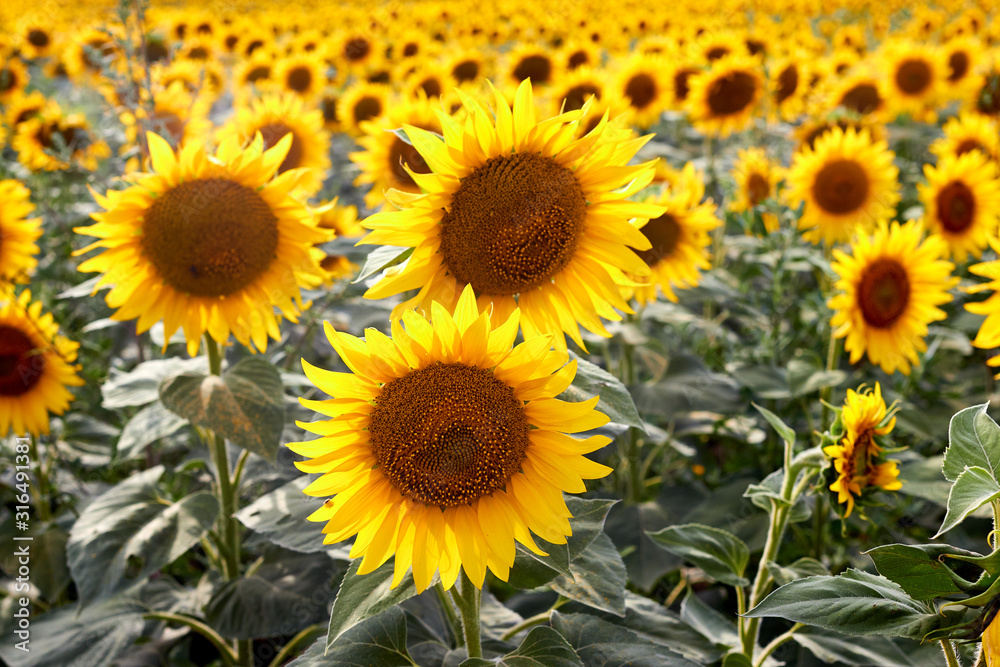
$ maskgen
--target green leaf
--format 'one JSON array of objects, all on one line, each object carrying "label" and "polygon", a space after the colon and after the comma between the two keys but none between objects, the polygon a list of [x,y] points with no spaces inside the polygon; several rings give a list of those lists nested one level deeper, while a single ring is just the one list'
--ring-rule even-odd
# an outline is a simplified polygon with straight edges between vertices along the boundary
[{"label": "green leaf", "polygon": [[381,246],[376,248],[369,253],[360,272],[352,283],[358,283],[387,268],[403,262],[411,255],[414,249],[409,247]]},{"label": "green leaf", "polygon": [[883,577],[852,569],[836,577],[817,576],[795,581],[774,591],[753,609],[747,612],[747,617],[777,617],[851,635],[876,635],[908,637],[919,641],[929,632],[951,621],[955,612],[929,613],[923,603],[914,600],[898,585]]},{"label": "green leaf", "polygon": [[791,397],[806,396],[827,387],[836,387],[845,381],[847,376],[843,371],[837,370],[828,371],[819,365],[819,359],[812,362],[802,359],[793,359],[787,363],[787,376]]},{"label": "green leaf", "polygon": [[587,667],[618,667],[622,665],[633,667],[693,667],[697,664],[664,646],[642,638],[626,628],[587,614],[564,614],[552,612],[551,626],[567,640]]},{"label": "green leaf", "polygon": [[874,562],[876,568],[880,574],[896,583],[912,597],[918,600],[928,600],[962,592],[954,580],[948,566],[937,558],[943,554],[960,552],[949,545],[926,545],[914,546],[902,544],[891,544],[877,547],[865,552]]},{"label": "green leaf", "polygon": [[768,571],[778,585],[782,586],[792,581],[811,576],[822,576],[829,575],[829,569],[819,561],[808,557],[804,557],[799,559],[787,566],[783,566],[773,561],[768,561]]},{"label": "green leaf", "polygon": [[678,614],[665,608],[661,603],[643,596],[626,592],[626,614],[621,624],[645,639],[661,644],[700,664],[711,664],[719,660],[725,652],[712,641],[683,621]]},{"label": "green leaf", "polygon": [[794,431],[789,427],[774,413],[754,403],[753,406],[766,420],[775,430],[784,442],[794,444],[796,436]]},{"label": "green leaf", "polygon": [[208,362],[205,356],[188,359],[176,359],[152,360],[141,363],[127,373],[111,368],[109,379],[101,387],[103,399],[102,406],[107,409],[146,405],[158,399],[159,395],[158,387],[162,380],[180,373],[207,370]]},{"label": "green leaf", "polygon": [[733,648],[740,647],[740,640],[736,624],[729,618],[723,615],[703,602],[698,596],[689,589],[682,601],[680,617],[683,621],[714,643]]},{"label": "green leaf", "polygon": [[411,572],[407,574],[397,588],[390,588],[392,582],[394,569],[394,559],[390,560],[374,571],[365,575],[357,575],[361,559],[352,562],[342,581],[331,611],[326,645],[332,646],[339,638],[360,623],[380,614],[417,594],[416,588]]},{"label": "green leaf", "polygon": [[160,386],[160,397],[166,407],[198,426],[211,429],[235,444],[274,462],[284,424],[283,387],[277,367],[258,357],[246,357],[218,377],[199,373],[184,373],[165,379]]},{"label": "green leaf", "polygon": [[323,554],[300,554],[272,548],[273,553],[265,554],[264,562],[249,575],[224,583],[215,592],[205,609],[205,617],[209,624],[224,637],[230,639],[248,639],[281,635],[294,635],[309,625],[321,623],[326,619],[329,600],[332,595],[332,578],[343,568]]},{"label": "green leaf", "polygon": [[626,568],[617,550],[607,534],[600,534],[583,554],[570,563],[569,568],[573,577],[559,576],[548,584],[556,592],[565,597],[598,609],[620,616],[625,616]]},{"label": "green leaf", "polygon": [[953,416],[949,428],[949,445],[945,452],[942,468],[945,477],[950,481],[956,481],[966,468],[980,467],[986,470],[995,481],[1000,471],[1000,428],[987,414],[988,403],[963,409]]},{"label": "green leaf", "polygon": [[722,662],[722,667],[753,667],[753,663],[742,653],[734,653],[736,652],[726,655]]},{"label": "green leaf", "polygon": [[32,524],[32,542],[30,550],[32,561],[31,583],[39,589],[45,599],[51,601],[57,599],[70,583],[71,577],[68,569],[66,547],[70,535],[64,527],[54,522],[45,524],[38,522]]},{"label": "green leaf", "polygon": [[656,415],[667,421],[687,412],[705,410],[720,413],[737,412],[744,407],[739,384],[726,374],[714,372],[707,368],[702,360],[690,354],[682,353],[671,356],[666,372],[660,381],[653,385],[641,384],[631,387],[637,408],[644,416]]},{"label": "green leaf", "polygon": [[19,640],[15,635],[6,635],[0,645],[0,658],[11,667],[46,667],[61,666],[84,667],[105,667],[116,663],[142,634],[144,623],[142,616],[143,609],[139,605],[115,599],[89,606],[81,610],[75,605],[66,605],[31,619],[28,653],[14,647]]},{"label": "green leaf", "polygon": [[129,459],[141,455],[146,446],[160,439],[171,435],[187,424],[187,420],[166,408],[161,401],[157,400],[143,408],[132,417],[125,425],[118,440],[116,451],[116,457],[120,459]]},{"label": "green leaf", "polygon": [[913,662],[890,638],[877,636],[867,637],[848,636],[814,627],[805,627],[793,633],[793,639],[823,661],[829,663],[843,663],[849,665],[877,665],[881,667],[916,667],[917,663]]},{"label": "green leaf", "polygon": [[570,496],[565,499],[566,504],[571,513],[570,523],[573,535],[568,536],[566,544],[552,544],[536,537],[536,543],[549,556],[539,556],[521,545],[516,545],[515,561],[510,573],[509,584],[515,588],[528,589],[543,585],[561,574],[569,577],[573,576],[570,566],[570,562],[581,555],[602,532],[608,513],[617,500],[595,499],[586,499]]},{"label": "green leaf", "polygon": [[555,630],[549,627],[542,626],[533,628],[521,643],[516,650],[494,660],[475,658],[464,660],[459,667],[489,667],[495,665],[502,667],[584,667],[579,657],[566,640]]},{"label": "green leaf", "polygon": [[304,653],[292,662],[288,663],[288,667],[358,667],[362,666],[395,667],[413,667],[414,663],[407,652],[406,645],[407,634],[405,613],[399,607],[392,607],[384,612],[357,625],[345,633],[335,642],[328,644],[325,638],[320,638]]},{"label": "green leaf", "polygon": [[630,392],[619,379],[599,366],[582,358],[570,351],[570,358],[578,360],[577,372],[572,384],[558,398],[573,402],[580,402],[596,396],[601,397],[595,409],[607,415],[613,422],[629,425],[644,430],[643,420],[638,413]]},{"label": "green leaf", "polygon": [[323,543],[322,523],[307,521],[307,517],[322,506],[323,500],[303,494],[303,490],[312,480],[307,476],[300,476],[269,493],[260,497],[236,513],[236,518],[248,528],[263,535],[271,542],[287,549],[302,553],[312,553],[326,551],[331,548]]},{"label": "green leaf", "polygon": [[949,494],[946,515],[938,532],[934,537],[935,539],[959,524],[973,512],[988,503],[1000,496],[1000,485],[989,470],[976,466],[965,469],[956,479]]},{"label": "green leaf", "polygon": [[89,604],[100,598],[109,597],[143,580],[184,554],[210,530],[219,515],[219,503],[210,492],[197,492],[173,503],[160,498],[155,485],[165,471],[161,465],[126,479],[97,498],[87,506],[72,528],[67,546],[68,563],[82,603]]},{"label": "green leaf", "polygon": [[746,586],[749,582],[743,575],[749,560],[750,552],[746,544],[739,538],[724,530],[697,524],[686,524],[678,526],[671,526],[650,535],[653,540],[665,549],[680,556],[703,570],[706,574],[720,582],[735,586]]}]

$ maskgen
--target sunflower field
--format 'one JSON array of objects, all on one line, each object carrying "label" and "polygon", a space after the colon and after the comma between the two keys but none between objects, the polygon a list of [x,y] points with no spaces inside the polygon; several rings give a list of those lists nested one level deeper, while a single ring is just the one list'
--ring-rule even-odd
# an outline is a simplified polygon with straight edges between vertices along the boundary
[{"label": "sunflower field", "polygon": [[1000,356],[1000,8],[990,0],[678,0],[674,2],[391,0],[5,0],[0,12],[0,663],[14,667],[651,667],[1000,666],[1000,427],[991,416]]}]

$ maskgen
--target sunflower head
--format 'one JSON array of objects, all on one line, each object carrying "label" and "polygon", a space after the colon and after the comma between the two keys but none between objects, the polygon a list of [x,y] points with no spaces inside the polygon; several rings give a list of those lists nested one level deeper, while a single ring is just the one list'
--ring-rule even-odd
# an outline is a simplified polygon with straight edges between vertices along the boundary
[{"label": "sunflower head", "polygon": [[531,533],[561,545],[571,532],[563,492],[584,492],[584,480],[603,477],[611,470],[583,456],[609,443],[602,435],[581,440],[566,434],[597,428],[609,419],[593,409],[598,399],[569,404],[554,398],[571,384],[577,366],[562,352],[551,350],[548,335],[513,346],[520,314],[516,309],[501,321],[479,310],[472,287],[465,287],[452,314],[435,302],[430,308],[433,325],[411,309],[392,325],[392,339],[371,328],[361,340],[325,327],[331,343],[351,373],[329,372],[303,362],[307,376],[333,399],[301,402],[331,419],[299,425],[319,438],[289,445],[291,450],[310,459],[296,464],[304,472],[323,473],[304,490],[309,496],[332,496],[309,520],[326,522],[324,543],[333,544],[357,534],[350,556],[363,558],[359,574],[371,572],[395,555],[394,588],[411,567],[417,590],[424,591],[438,572],[445,589],[454,585],[461,567],[477,587],[482,587],[487,568],[505,582],[515,557],[515,541],[542,554]]},{"label": "sunflower head", "polygon": [[922,228],[916,221],[904,224],[880,225],[872,236],[861,232],[851,245],[851,254],[835,249],[833,268],[838,277],[835,286],[836,294],[827,302],[834,314],[831,321],[835,338],[845,338],[845,349],[850,355],[850,363],[857,363],[863,355],[890,374],[898,370],[908,376],[912,364],[919,363],[918,353],[926,350],[925,338],[929,323],[945,319],[946,313],[939,307],[951,301],[950,289],[959,281],[950,275],[955,265],[941,258],[947,253],[947,245],[941,237],[933,236],[922,239]]},{"label": "sunflower head", "polygon": [[11,179],[0,180],[0,282],[11,282],[22,283],[27,281],[37,262],[34,256],[39,250],[36,242],[42,235],[41,219],[28,217],[35,211],[35,206],[30,200],[30,190],[19,181]]},{"label": "sunflower head", "polygon": [[608,335],[598,316],[619,318],[612,308],[629,309],[617,292],[623,269],[641,275],[649,274],[646,265],[628,248],[649,249],[649,242],[629,220],[654,218],[663,211],[657,205],[628,202],[625,197],[650,183],[654,164],[626,165],[648,138],[632,139],[630,130],[610,127],[606,115],[586,136],[575,138],[590,106],[538,122],[530,81],[519,86],[512,109],[496,89],[494,111],[466,95],[464,124],[439,112],[444,138],[413,126],[404,126],[408,137],[430,169],[429,174],[409,173],[424,194],[414,196],[390,191],[386,196],[402,210],[381,212],[363,223],[371,232],[364,242],[415,247],[405,267],[372,287],[366,295],[375,299],[420,287],[418,295],[398,307],[397,312],[434,300],[452,308],[465,285],[472,285],[482,308],[491,301],[500,312],[509,313],[520,304],[525,335],[557,334],[556,343],[564,344],[563,331],[582,344],[577,323],[601,335]]},{"label": "sunflower head", "polygon": [[190,354],[195,355],[204,332],[223,345],[232,333],[242,344],[264,350],[268,336],[279,338],[277,310],[293,322],[302,305],[300,287],[318,285],[323,276],[311,247],[331,236],[313,224],[312,213],[291,195],[307,172],[293,169],[273,178],[291,148],[291,138],[286,136],[267,151],[260,133],[245,150],[234,136],[223,141],[215,155],[209,156],[201,143],[187,143],[177,155],[164,139],[150,132],[147,136],[153,172],[133,177],[131,188],[94,196],[104,212],[92,214],[97,224],[75,230],[100,239],[76,254],[103,247],[104,252],[82,263],[80,271],[104,273],[99,282],[113,285],[106,299],[120,321],[137,318],[140,333],[162,319],[167,341],[178,328],[183,326]]},{"label": "sunflower head", "polygon": [[704,133],[723,136],[745,129],[749,124],[764,91],[764,81],[757,59],[731,54],[713,62],[710,68],[695,75],[689,80],[690,91],[686,97],[685,106],[695,127]]},{"label": "sunflower head", "polygon": [[897,462],[884,459],[883,451],[886,446],[885,438],[895,427],[895,419],[882,398],[880,386],[877,382],[873,390],[862,387],[858,392],[848,388],[846,399],[832,432],[836,444],[825,446],[823,451],[832,460],[833,466],[830,472],[834,480],[828,488],[837,494],[837,502],[845,506],[845,517],[852,514],[856,499],[875,487],[890,491],[902,489]]},{"label": "sunflower head", "polygon": [[924,207],[924,222],[931,231],[942,236],[948,244],[952,257],[958,262],[963,262],[969,254],[978,258],[1000,225],[1000,183],[997,179],[997,166],[977,149],[957,157],[947,156],[941,159],[937,166],[925,165],[924,172],[927,184],[917,184]]}]

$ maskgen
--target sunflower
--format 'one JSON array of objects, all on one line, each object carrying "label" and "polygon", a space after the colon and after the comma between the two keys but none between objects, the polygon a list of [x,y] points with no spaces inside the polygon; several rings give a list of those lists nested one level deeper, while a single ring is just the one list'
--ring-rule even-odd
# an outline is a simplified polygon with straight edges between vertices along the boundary
[{"label": "sunflower", "polygon": [[[765,200],[776,197],[778,184],[784,176],[784,170],[779,164],[769,159],[765,150],[761,148],[752,148],[739,151],[732,173],[736,186],[736,199],[728,205],[730,211],[739,213],[756,210]],[[772,213],[763,213],[763,219],[766,229],[769,233],[777,230],[778,218]]]},{"label": "sunflower", "polygon": [[38,263],[34,256],[40,251],[36,243],[42,234],[41,219],[27,217],[34,212],[35,207],[30,200],[31,191],[16,179],[0,180],[0,282],[27,282],[27,278]]},{"label": "sunflower", "polygon": [[275,57],[263,50],[261,50],[241,62],[234,69],[232,85],[234,96],[239,100],[244,100],[250,98],[259,90],[275,90],[278,86],[275,71]]},{"label": "sunflower", "polygon": [[38,115],[22,122],[18,127],[11,146],[18,152],[18,161],[33,171],[56,171],[77,167],[91,172],[97,168],[98,160],[110,156],[110,149],[104,141],[95,137],[83,115],[77,113],[64,115],[56,103],[50,101]]},{"label": "sunflower", "polygon": [[338,70],[342,69],[353,72],[357,72],[366,68],[371,61],[379,56],[380,46],[374,42],[371,36],[360,30],[345,32],[334,38],[331,45],[330,54],[334,59]]},{"label": "sunflower", "polygon": [[804,112],[806,96],[809,91],[809,82],[812,75],[808,64],[808,60],[802,51],[797,51],[776,61],[768,68],[769,78],[768,82],[771,98],[772,116],[785,120],[794,120]]},{"label": "sunflower", "polygon": [[822,118],[809,118],[795,129],[794,135],[798,141],[795,151],[799,152],[807,149],[814,150],[816,141],[830,132],[835,128],[839,128],[845,132],[850,129],[858,132],[867,131],[873,142],[887,141],[887,132],[882,125],[873,123],[860,117],[835,113]]},{"label": "sunflower", "polygon": [[701,35],[695,37],[686,47],[689,52],[690,59],[700,64],[705,63],[709,64],[730,56],[745,56],[749,55],[740,33],[732,30],[709,30]]},{"label": "sunflower", "polygon": [[614,95],[627,103],[632,112],[630,119],[633,124],[641,128],[647,128],[657,122],[671,97],[669,81],[662,74],[666,65],[657,57],[645,55],[631,57],[621,68],[610,87]]},{"label": "sunflower", "polygon": [[322,112],[314,108],[308,108],[302,99],[293,93],[266,95],[238,108],[234,119],[219,130],[219,142],[231,137],[241,144],[247,143],[259,133],[263,138],[265,150],[273,147],[287,135],[291,135],[291,145],[278,169],[278,174],[295,169],[308,170],[299,174],[298,187],[301,191],[312,195],[319,190],[331,165],[329,155],[330,135],[323,127]]},{"label": "sunflower", "polygon": [[927,122],[934,122],[936,118],[935,108],[943,96],[947,64],[940,49],[909,41],[889,42],[881,47],[879,55],[883,77],[887,89],[888,107],[894,115],[908,114],[915,119]]},{"label": "sunflower", "polygon": [[1000,157],[1000,129],[995,119],[976,113],[964,112],[958,116],[950,118],[942,128],[945,136],[934,141],[929,148],[930,152],[940,159],[949,156],[957,157],[972,151],[982,152],[986,157],[993,159]]},{"label": "sunflower", "polygon": [[981,659],[984,661],[985,667],[996,667],[1000,666],[1000,614],[996,614],[984,632],[981,639]]},{"label": "sunflower", "polygon": [[350,556],[363,558],[358,574],[370,573],[395,555],[392,587],[398,586],[410,568],[418,592],[427,588],[438,571],[444,588],[452,588],[462,567],[473,585],[482,588],[487,568],[506,582],[518,542],[541,555],[532,533],[554,544],[564,544],[571,533],[563,492],[585,492],[584,480],[602,478],[612,470],[583,456],[608,444],[610,439],[599,434],[582,440],[568,435],[602,426],[609,418],[594,410],[598,398],[572,404],[554,398],[569,385],[576,373],[576,361],[566,364],[566,353],[549,349],[548,336],[533,338],[513,348],[520,312],[516,308],[503,320],[481,311],[469,285],[461,293],[453,316],[437,302],[432,305],[433,325],[412,310],[392,324],[392,339],[371,328],[363,340],[325,327],[330,342],[352,372],[335,373],[302,363],[308,377],[333,399],[300,402],[331,419],[298,424],[320,438],[287,446],[309,459],[295,464],[303,472],[323,474],[303,490],[310,496],[333,496],[308,519],[326,523],[324,544],[334,544],[357,534]]},{"label": "sunflower", "polygon": [[964,262],[968,254],[978,258],[986,247],[990,237],[995,236],[1000,225],[1000,183],[997,179],[997,166],[978,150],[955,157],[948,156],[942,159],[937,166],[925,165],[924,172],[927,183],[917,185],[924,208],[924,221],[929,230],[945,239],[956,262]]},{"label": "sunflower", "polygon": [[473,49],[465,49],[454,53],[450,53],[447,60],[447,68],[452,79],[460,85],[468,83],[477,84],[491,74],[486,56],[480,51]]},{"label": "sunflower", "polygon": [[984,67],[982,73],[975,77],[974,85],[970,85],[971,94],[967,99],[968,110],[996,119],[1000,117],[1000,59],[995,54]]},{"label": "sunflower", "polygon": [[141,125],[164,137],[175,147],[187,141],[206,139],[212,128],[212,124],[208,117],[211,107],[211,101],[207,98],[189,93],[181,82],[175,82],[171,87],[154,92],[152,116],[146,120],[147,106],[137,106],[138,117],[130,111],[124,112],[119,116],[125,126],[126,138],[129,144],[134,146],[139,139]]},{"label": "sunflower", "polygon": [[647,199],[647,203],[661,205],[666,210],[663,214],[648,221],[640,230],[652,247],[637,253],[650,269],[650,278],[637,280],[642,284],[635,288],[635,298],[641,305],[656,300],[658,290],[670,301],[678,301],[674,289],[698,286],[700,276],[698,271],[710,268],[708,248],[711,242],[710,232],[722,224],[715,214],[716,205],[710,200],[704,201],[704,174],[696,173],[692,164],[687,163],[678,180],[657,196]]},{"label": "sunflower", "polygon": [[422,94],[430,98],[439,98],[445,92],[457,86],[457,82],[452,76],[449,67],[439,64],[424,64],[409,75],[403,85],[405,92],[412,96]]},{"label": "sunflower", "polygon": [[0,307],[0,435],[6,436],[12,430],[15,435],[44,435],[49,433],[50,415],[62,415],[74,397],[67,387],[84,385],[84,381],[78,376],[79,366],[73,365],[79,344],[71,341],[58,333],[59,328],[51,313],[42,314],[42,302],[32,302],[30,290],[25,289],[16,298],[9,292],[6,301]]},{"label": "sunflower", "polygon": [[670,107],[675,110],[679,110],[683,109],[684,105],[690,94],[692,78],[703,70],[683,60],[677,60],[664,75],[670,83],[671,99]]},{"label": "sunflower", "polygon": [[27,69],[18,57],[5,57],[0,53],[0,103],[7,104],[11,100],[22,94],[30,80],[30,76]]},{"label": "sunflower", "polygon": [[55,32],[51,21],[36,16],[22,21],[20,28],[20,51],[23,57],[30,59],[38,59],[46,57],[51,53],[55,38]]},{"label": "sunflower", "polygon": [[27,94],[22,93],[14,97],[7,103],[6,108],[5,121],[12,131],[16,132],[18,126],[23,122],[41,113],[45,108],[48,102],[47,98],[39,91],[35,90]]},{"label": "sunflower", "polygon": [[68,50],[66,63],[70,77],[76,79],[83,77],[99,76],[105,67],[116,65],[120,54],[119,49],[115,43],[116,38],[123,37],[118,29],[112,30],[105,28],[85,28],[74,35],[67,45]]},{"label": "sunflower", "polygon": [[868,230],[893,216],[899,197],[898,170],[893,163],[894,155],[883,141],[873,142],[867,131],[858,132],[850,127],[846,132],[837,127],[817,139],[814,149],[797,152],[787,174],[788,200],[794,208],[805,201],[805,208],[798,222],[799,229],[804,231],[803,237],[808,241],[834,243],[849,240],[858,226]]},{"label": "sunflower", "polygon": [[757,60],[734,55],[724,57],[714,62],[710,68],[691,77],[689,81],[690,91],[684,104],[695,128],[706,134],[725,136],[745,128],[750,122],[756,107],[763,93],[764,83]]},{"label": "sunflower", "polygon": [[413,145],[402,138],[394,131],[408,125],[439,134],[441,133],[441,124],[436,115],[432,103],[423,94],[412,98],[404,96],[393,102],[389,107],[388,113],[373,121],[365,121],[360,125],[366,134],[357,141],[365,150],[352,153],[348,156],[362,170],[353,184],[371,186],[365,197],[365,205],[373,209],[386,203],[384,192],[390,188],[407,193],[420,194],[420,188],[409,173],[430,174],[430,168]]},{"label": "sunflower", "polygon": [[275,69],[274,78],[278,85],[283,90],[307,100],[314,100],[326,84],[325,67],[321,59],[311,55],[300,54],[289,56],[280,60]]},{"label": "sunflower", "polygon": [[529,79],[534,86],[543,86],[553,83],[558,77],[560,72],[559,63],[552,55],[550,50],[542,46],[523,43],[515,47],[508,56],[506,69],[509,81],[516,85]]},{"label": "sunflower", "polygon": [[375,120],[387,112],[390,98],[390,88],[382,84],[374,84],[363,82],[354,84],[343,91],[338,104],[338,115],[343,128],[350,134],[354,136],[359,136],[363,134],[360,124],[365,121]]},{"label": "sunflower", "polygon": [[856,363],[866,352],[870,361],[889,374],[899,371],[909,376],[911,364],[918,364],[918,353],[927,349],[924,339],[929,323],[945,319],[946,313],[937,307],[952,300],[948,290],[958,282],[950,275],[955,265],[941,258],[947,254],[947,244],[942,238],[932,235],[921,241],[922,227],[915,221],[901,226],[895,222],[889,227],[881,224],[873,235],[859,234],[851,245],[851,255],[835,248],[833,268],[838,277],[835,287],[837,293],[827,303],[834,312],[831,322],[836,338],[846,338],[845,349],[850,355],[850,363]]},{"label": "sunflower", "polygon": [[[339,206],[337,197],[333,201],[325,203],[316,208],[316,223],[319,228],[333,231],[337,237],[354,238],[360,238],[365,231],[358,221],[358,211],[356,206]],[[324,272],[324,286],[329,288],[336,282],[352,275],[360,268],[350,261],[348,257],[341,255],[333,255],[320,251],[321,256],[320,265]]]},{"label": "sunflower", "polygon": [[137,328],[141,333],[163,319],[166,341],[182,325],[191,356],[196,355],[204,332],[223,345],[232,333],[242,344],[264,350],[269,336],[279,338],[276,309],[293,322],[301,306],[300,286],[316,286],[323,276],[310,248],[330,235],[313,225],[311,211],[290,196],[306,173],[293,169],[271,180],[293,145],[291,136],[283,137],[274,148],[265,151],[260,135],[244,150],[234,135],[222,142],[215,156],[208,155],[202,143],[190,142],[176,155],[164,139],[150,132],[147,137],[153,173],[136,175],[130,188],[94,196],[104,212],[91,215],[98,223],[75,231],[101,239],[76,254],[103,247],[106,251],[84,262],[78,269],[84,272],[104,272],[98,284],[113,284],[107,298],[117,320],[138,319]]},{"label": "sunflower", "polygon": [[941,48],[948,68],[944,83],[949,97],[958,100],[966,99],[976,87],[976,78],[974,74],[978,66],[983,51],[983,47],[979,41],[973,38],[957,38],[944,43]]},{"label": "sunflower", "polygon": [[605,74],[589,67],[581,67],[561,75],[559,81],[553,85],[551,98],[553,114],[581,109],[586,101],[592,96],[597,100],[604,98],[606,94]]},{"label": "sunflower", "polygon": [[883,461],[884,437],[892,431],[895,425],[895,417],[890,415],[881,393],[880,385],[876,383],[874,391],[848,389],[846,399],[840,415],[840,420],[844,434],[839,444],[823,447],[824,453],[832,459],[837,479],[828,488],[838,494],[838,503],[846,505],[845,517],[850,516],[854,508],[856,496],[861,496],[868,488],[877,487],[890,492],[902,488],[896,461]]},{"label": "sunflower", "polygon": [[318,101],[318,106],[323,116],[323,120],[324,128],[332,132],[339,132],[341,128],[341,124],[339,112],[341,93],[338,89],[327,87],[323,92]]},{"label": "sunflower", "polygon": [[219,63],[212,61],[177,60],[165,65],[158,63],[151,68],[151,77],[154,85],[164,88],[168,88],[176,82],[182,83],[189,92],[203,94],[214,100],[222,93],[226,84],[225,72]]},{"label": "sunflower", "polygon": [[560,49],[556,62],[559,67],[568,71],[574,70],[580,67],[586,67],[597,68],[601,66],[602,60],[600,48],[586,41],[567,41]]},{"label": "sunflower", "polygon": [[884,90],[885,84],[882,78],[861,68],[853,70],[847,76],[835,79],[823,97],[830,100],[828,110],[841,109],[851,112],[871,122],[878,122],[883,120],[887,107],[887,96]]},{"label": "sunflower", "polygon": [[649,137],[632,139],[628,130],[610,126],[604,117],[590,134],[574,140],[576,125],[589,111],[588,106],[538,123],[530,81],[519,85],[512,110],[494,88],[495,115],[474,99],[467,98],[464,124],[439,113],[445,140],[418,128],[405,127],[408,137],[431,169],[431,174],[412,174],[425,194],[421,196],[389,193],[389,200],[403,210],[373,215],[362,224],[373,231],[363,242],[416,248],[403,269],[383,278],[365,294],[375,299],[419,287],[419,294],[396,307],[395,313],[436,300],[452,309],[466,283],[474,287],[482,309],[491,301],[499,313],[508,314],[520,305],[524,334],[556,333],[556,344],[565,345],[564,332],[583,347],[578,325],[604,336],[609,335],[599,318],[621,319],[613,308],[631,312],[617,290],[624,269],[638,275],[649,275],[645,263],[629,249],[648,250],[651,245],[629,219],[658,217],[664,210],[657,205],[628,202],[624,198],[650,183],[654,162],[625,166]]}]

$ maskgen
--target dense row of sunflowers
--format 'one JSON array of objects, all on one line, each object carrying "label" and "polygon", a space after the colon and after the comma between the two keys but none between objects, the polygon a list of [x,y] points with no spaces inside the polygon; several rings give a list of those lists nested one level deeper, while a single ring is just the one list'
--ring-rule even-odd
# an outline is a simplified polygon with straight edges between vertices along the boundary
[{"label": "dense row of sunflowers", "polygon": [[[713,1],[654,11],[639,3],[536,6],[504,1],[476,9],[447,1],[274,8],[109,7],[90,23],[13,2],[0,11],[0,144],[5,156],[0,184],[0,432],[40,436],[71,406],[71,387],[82,385],[76,348],[31,293],[45,221],[35,211],[42,195],[26,187],[48,172],[121,175],[109,189],[96,177],[91,191],[98,207],[74,252],[118,321],[134,321],[138,335],[162,324],[164,347],[182,330],[188,355],[215,358],[232,342],[265,353],[310,306],[302,292],[336,288],[360,269],[330,245],[338,237],[400,249],[368,277],[366,299],[392,299],[391,324],[357,338],[327,325],[326,334],[347,373],[303,363],[307,377],[332,399],[302,401],[326,419],[299,424],[316,438],[289,444],[301,471],[320,474],[304,491],[329,500],[309,518],[323,523],[326,545],[354,538],[350,554],[367,574],[394,558],[393,588],[411,572],[418,593],[440,581],[446,591],[465,578],[479,590],[491,574],[507,582],[518,547],[545,556],[535,538],[562,545],[573,532],[564,493],[581,493],[612,470],[585,457],[612,442],[604,434],[574,437],[608,423],[595,398],[575,404],[557,399],[575,380],[578,353],[611,337],[610,323],[637,321],[660,298],[673,302],[727,260],[727,231],[750,235],[788,234],[824,249],[823,284],[832,371],[842,344],[851,365],[873,371],[869,389],[849,390],[822,443],[831,468],[825,487],[846,518],[879,490],[900,490],[899,468],[887,453],[895,420],[873,373],[911,375],[927,350],[928,333],[958,293],[988,294],[965,308],[983,318],[974,347],[1000,348],[1000,26],[987,3],[842,3],[835,13],[819,3]],[[909,128],[939,126],[938,138],[917,148],[923,173],[901,173],[895,151]],[[684,164],[658,151],[653,135],[666,132],[670,143],[700,142],[704,156]],[[347,156],[354,189],[333,169]]]}]

